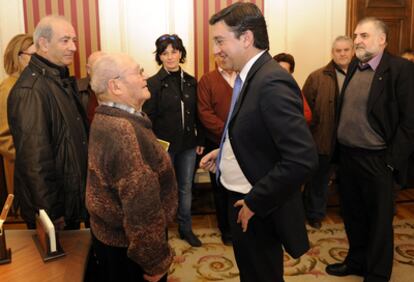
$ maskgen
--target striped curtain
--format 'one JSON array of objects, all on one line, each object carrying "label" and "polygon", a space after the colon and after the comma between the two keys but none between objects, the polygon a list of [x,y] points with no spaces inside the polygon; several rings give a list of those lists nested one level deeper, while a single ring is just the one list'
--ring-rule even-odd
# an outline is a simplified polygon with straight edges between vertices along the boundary
[{"label": "striped curtain", "polygon": [[86,76],[86,67],[85,67],[87,58],[91,53],[100,49],[99,15],[98,4],[99,0],[23,0],[24,14],[25,29],[27,33],[33,33],[35,27],[41,18],[51,14],[63,16],[70,20],[78,37],[77,51],[75,54],[75,58],[74,62],[70,67],[71,74],[79,78]]},{"label": "striped curtain", "polygon": [[[194,13],[195,53],[195,75],[198,80],[202,75],[214,69],[215,67],[213,52],[212,40],[210,35],[211,31],[211,28],[208,22],[211,16],[222,9],[236,2],[240,2],[237,0],[194,0]],[[261,10],[263,14],[264,10],[264,0],[251,0],[242,2],[251,2],[256,4]]]}]

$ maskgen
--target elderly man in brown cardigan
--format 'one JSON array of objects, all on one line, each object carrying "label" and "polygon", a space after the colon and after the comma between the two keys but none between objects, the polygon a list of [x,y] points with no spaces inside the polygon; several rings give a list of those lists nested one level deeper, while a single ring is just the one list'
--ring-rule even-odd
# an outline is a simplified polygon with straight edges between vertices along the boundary
[{"label": "elderly man in brown cardigan", "polygon": [[166,281],[166,274],[173,259],[173,252],[167,241],[166,231],[168,223],[172,222],[175,216],[177,205],[177,188],[173,168],[169,157],[152,132],[151,122],[141,110],[142,105],[150,96],[147,86],[146,77],[137,63],[127,55],[118,54],[101,56],[92,67],[91,85],[99,102],[91,128],[88,163],[88,175],[86,203],[90,216],[94,250],[101,269],[102,281]]}]

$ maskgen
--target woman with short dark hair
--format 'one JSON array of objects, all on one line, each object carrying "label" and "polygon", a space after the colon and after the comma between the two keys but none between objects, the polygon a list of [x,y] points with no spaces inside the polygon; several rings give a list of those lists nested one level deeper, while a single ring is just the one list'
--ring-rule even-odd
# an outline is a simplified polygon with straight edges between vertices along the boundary
[{"label": "woman with short dark hair", "polygon": [[170,155],[176,174],[179,192],[178,196],[179,202],[177,217],[178,221],[180,238],[185,239],[190,245],[196,247],[201,246],[201,242],[194,234],[192,230],[191,214],[192,188],[195,164],[196,160],[196,154],[202,154],[203,150],[201,133],[197,114],[196,101],[197,103],[197,82],[195,78],[182,70],[180,63],[185,63],[186,51],[181,39],[178,35],[164,34],[157,39],[155,43],[156,47],[155,58],[158,64],[162,66],[158,73],[148,79],[148,87],[151,93],[151,98],[144,105],[143,110],[147,113],[153,124],[153,128],[154,132],[158,138],[170,143],[168,151]]}]

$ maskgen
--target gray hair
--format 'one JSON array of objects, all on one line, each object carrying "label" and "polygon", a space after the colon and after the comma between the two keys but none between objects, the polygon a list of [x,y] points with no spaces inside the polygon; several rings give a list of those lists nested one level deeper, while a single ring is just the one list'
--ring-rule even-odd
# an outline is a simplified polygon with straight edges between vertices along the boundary
[{"label": "gray hair", "polygon": [[345,41],[350,43],[352,48],[353,46],[353,39],[348,36],[344,35],[341,35],[336,37],[332,44],[332,50],[334,49],[337,42],[341,41]]},{"label": "gray hair", "polygon": [[107,93],[109,80],[117,78],[125,71],[128,66],[125,63],[132,60],[132,58],[125,54],[108,54],[100,56],[92,66],[91,71],[91,87],[94,92],[98,96],[102,94]]},{"label": "gray hair", "polygon": [[62,21],[67,22],[71,24],[65,17],[61,16],[54,15],[51,15],[44,17],[40,20],[35,29],[33,35],[33,40],[35,44],[36,48],[39,48],[39,39],[42,37],[46,39],[49,43],[51,41],[53,34],[53,24],[57,22],[58,21]]},{"label": "gray hair", "polygon": [[385,42],[388,42],[388,39],[389,29],[385,22],[375,17],[368,17],[364,18],[358,22],[357,26],[367,23],[372,22],[377,30],[385,35]]}]

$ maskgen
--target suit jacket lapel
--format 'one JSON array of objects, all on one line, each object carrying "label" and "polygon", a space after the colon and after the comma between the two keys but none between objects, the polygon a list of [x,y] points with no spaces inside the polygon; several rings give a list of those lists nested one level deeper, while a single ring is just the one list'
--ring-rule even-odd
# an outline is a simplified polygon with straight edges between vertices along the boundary
[{"label": "suit jacket lapel", "polygon": [[389,61],[388,63],[389,56],[387,52],[384,52],[381,60],[376,71],[375,72],[374,77],[372,81],[371,87],[368,99],[367,108],[367,112],[369,113],[371,111],[373,106],[378,98],[384,92],[383,89],[385,88],[386,82],[385,75],[389,68]]},{"label": "suit jacket lapel", "polygon": [[252,66],[249,71],[244,82],[237,101],[234,107],[230,121],[231,123],[232,121],[239,111],[245,97],[247,93],[247,87],[250,81],[253,77],[256,72],[260,69],[263,64],[272,59],[272,58],[267,51],[260,56]]}]

